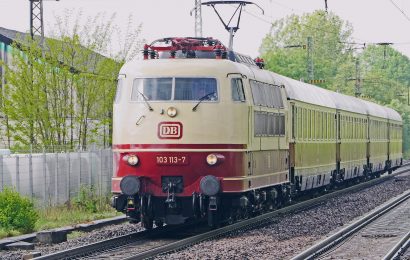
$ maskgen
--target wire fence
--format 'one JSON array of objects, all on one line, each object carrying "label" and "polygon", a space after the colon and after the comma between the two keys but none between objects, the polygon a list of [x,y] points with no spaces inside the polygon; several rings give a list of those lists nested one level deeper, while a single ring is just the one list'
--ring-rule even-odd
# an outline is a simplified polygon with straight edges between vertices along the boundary
[{"label": "wire fence", "polygon": [[90,186],[100,196],[108,194],[111,188],[112,162],[112,153],[111,149],[97,149],[99,150],[69,152],[14,154],[0,155],[0,192],[6,187],[12,187],[21,194],[32,199],[36,205],[40,207],[60,205],[66,203],[76,197],[82,186]]}]

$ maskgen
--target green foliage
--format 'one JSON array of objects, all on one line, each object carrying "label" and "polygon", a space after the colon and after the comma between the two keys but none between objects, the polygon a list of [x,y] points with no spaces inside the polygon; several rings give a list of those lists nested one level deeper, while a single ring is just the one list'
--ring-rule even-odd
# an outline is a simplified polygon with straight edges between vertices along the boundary
[{"label": "green foliage", "polygon": [[7,230],[5,231],[14,229],[23,232],[29,232],[33,230],[36,222],[38,218],[38,215],[34,209],[33,203],[27,198],[23,197],[17,192],[9,188],[5,188],[0,194],[0,229]]},{"label": "green foliage", "polygon": [[87,206],[81,206],[88,203],[79,203],[76,205],[77,198],[70,202],[65,205],[58,206],[54,207],[50,207],[43,209],[38,209],[39,219],[35,225],[35,230],[40,230],[51,229],[70,225],[74,225],[82,223],[86,223],[94,220],[108,218],[120,215],[116,210],[111,207],[107,196],[101,196],[93,201],[97,201],[96,206],[97,210],[95,211],[93,206],[87,208]]},{"label": "green foliage", "polygon": [[107,205],[109,205],[109,198],[106,196],[99,196],[93,186],[82,185],[77,195],[73,200],[72,202],[71,202],[74,208],[86,211],[92,213],[96,213],[100,211],[103,211],[107,209]]},{"label": "green foliage", "polygon": [[307,61],[308,57],[307,44],[307,38],[312,36],[313,42],[312,53],[314,68],[314,79],[326,79],[325,88],[338,89],[340,81],[336,78],[340,75],[350,75],[354,65],[351,65],[348,61],[352,60],[352,51],[345,51],[346,42],[350,41],[352,29],[349,23],[345,22],[336,15],[322,11],[317,11],[310,14],[305,14],[301,16],[293,15],[274,22],[270,32],[264,39],[260,50],[262,55],[265,60],[267,69],[271,70],[283,75],[299,80],[300,79],[308,80],[307,69]]},{"label": "green foliage", "polygon": [[[112,107],[115,92],[117,76],[123,63],[134,56],[141,43],[139,37],[141,26],[128,29],[122,38],[125,42],[118,53],[109,53],[113,34],[120,32],[113,24],[114,16],[108,19],[101,14],[93,18],[89,18],[85,26],[79,26],[79,16],[72,26],[69,16],[62,18],[57,17],[56,31],[52,34],[53,38],[46,38],[43,48],[37,39],[33,40],[29,37],[21,37],[12,46],[12,59],[6,66],[5,77],[7,82],[3,89],[1,98],[2,103],[1,112],[6,118],[0,121],[5,125],[5,136],[19,147],[27,147],[31,144],[35,147],[59,147],[64,146],[85,148],[92,143],[103,146],[109,146],[111,141]],[[107,56],[99,54],[104,52]]]},{"label": "green foliage", "polygon": [[[301,16],[293,15],[274,22],[270,32],[263,40],[260,50],[266,64],[266,68],[275,72],[297,80],[301,79],[307,81],[307,49],[303,47],[308,36],[313,38],[312,58],[314,65],[314,79],[325,79],[326,83],[319,86],[350,95],[355,95],[355,77],[361,78],[361,89],[362,97],[374,102],[393,108],[400,113],[403,119],[404,126],[403,134],[405,154],[410,154],[410,66],[410,59],[389,46],[369,45],[360,53],[353,52],[353,48],[358,46],[351,43],[351,35],[353,30],[350,24],[334,14],[318,11]],[[297,48],[284,48],[293,45],[302,46]],[[356,61],[359,61],[357,72],[356,70]]]},{"label": "green foliage", "polygon": [[82,185],[77,196],[73,201],[73,205],[78,208],[91,212],[95,213],[97,211],[97,207],[98,199],[96,195],[95,190],[92,186],[90,187],[83,185]]}]

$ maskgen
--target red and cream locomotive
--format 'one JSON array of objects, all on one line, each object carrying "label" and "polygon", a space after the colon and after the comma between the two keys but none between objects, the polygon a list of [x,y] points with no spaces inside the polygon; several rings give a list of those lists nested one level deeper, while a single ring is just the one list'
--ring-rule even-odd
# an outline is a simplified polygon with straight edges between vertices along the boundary
[{"label": "red and cream locomotive", "polygon": [[[293,195],[313,189],[323,189],[352,178],[364,178],[392,170],[401,164],[401,117],[394,110],[286,78],[263,69],[263,60],[253,60],[249,57],[228,50],[217,40],[210,38],[164,38],[144,47],[144,60],[136,60],[125,64],[120,73],[114,106],[113,131],[114,175],[112,179],[113,205],[118,211],[125,212],[131,220],[142,223],[145,228],[152,228],[153,224],[180,224],[192,219],[207,218],[210,225],[217,225],[222,221],[228,222],[247,217],[252,214],[273,209],[288,201]],[[374,136],[371,129],[381,128]],[[359,147],[352,152],[352,143]]]}]

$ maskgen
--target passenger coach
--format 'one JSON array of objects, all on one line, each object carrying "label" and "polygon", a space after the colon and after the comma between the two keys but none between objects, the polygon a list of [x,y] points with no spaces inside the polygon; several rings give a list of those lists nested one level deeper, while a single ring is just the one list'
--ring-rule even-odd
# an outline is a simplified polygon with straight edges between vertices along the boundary
[{"label": "passenger coach", "polygon": [[208,217],[209,224],[216,225],[223,221],[231,222],[256,213],[274,209],[289,201],[291,197],[315,188],[326,189],[350,179],[366,179],[397,168],[402,162],[401,132],[402,124],[400,115],[392,109],[284,77],[263,69],[263,62],[229,51],[217,40],[210,38],[167,38],[145,46],[144,59],[130,62],[121,69],[114,107],[113,131],[114,173],[112,180],[113,206],[118,210],[124,212],[134,221],[141,221],[146,228],[151,228],[154,222],[158,225],[183,223],[191,219]]}]

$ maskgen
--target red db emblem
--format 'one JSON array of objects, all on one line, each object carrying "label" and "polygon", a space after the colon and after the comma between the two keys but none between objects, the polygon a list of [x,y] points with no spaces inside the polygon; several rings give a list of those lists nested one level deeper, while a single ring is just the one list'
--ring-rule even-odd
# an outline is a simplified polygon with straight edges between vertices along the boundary
[{"label": "red db emblem", "polygon": [[182,123],[178,122],[162,122],[158,124],[158,137],[161,139],[178,139],[182,138],[183,130],[183,128]]}]

